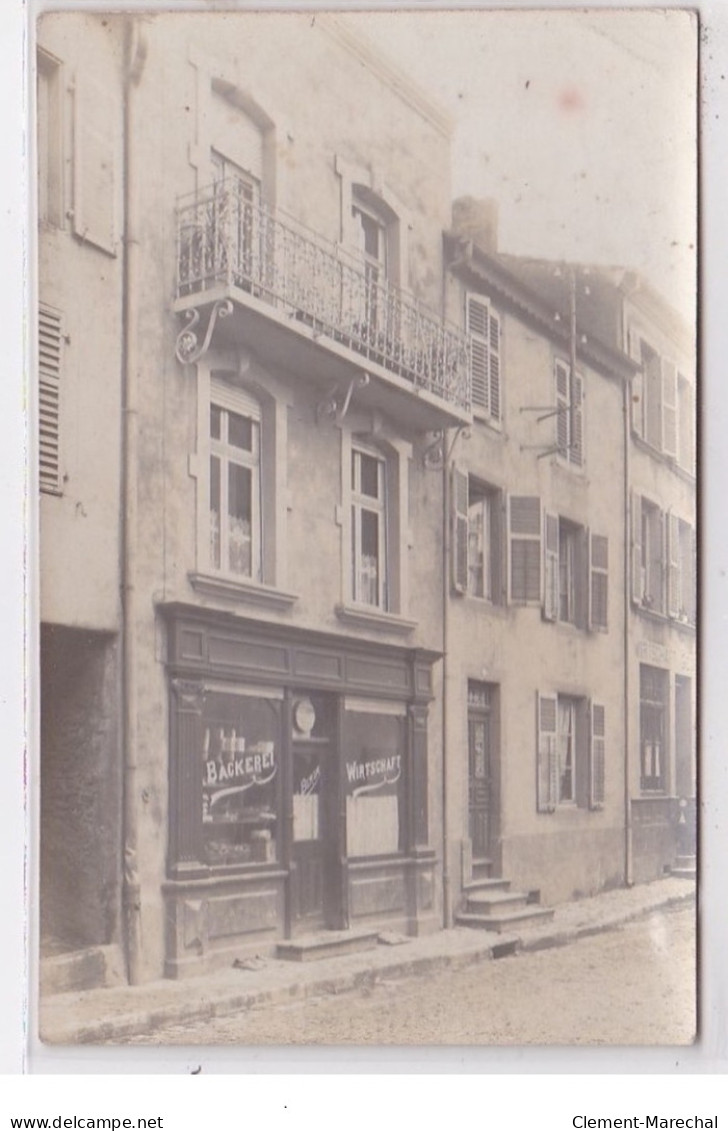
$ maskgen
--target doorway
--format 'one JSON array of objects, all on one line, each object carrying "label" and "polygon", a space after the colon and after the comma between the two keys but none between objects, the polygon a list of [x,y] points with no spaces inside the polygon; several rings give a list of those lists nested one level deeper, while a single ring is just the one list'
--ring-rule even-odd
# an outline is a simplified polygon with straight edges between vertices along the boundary
[{"label": "doorway", "polygon": [[468,828],[472,851],[473,865],[490,864],[494,855],[497,817],[497,794],[495,776],[495,708],[497,689],[495,685],[473,681],[468,681]]}]

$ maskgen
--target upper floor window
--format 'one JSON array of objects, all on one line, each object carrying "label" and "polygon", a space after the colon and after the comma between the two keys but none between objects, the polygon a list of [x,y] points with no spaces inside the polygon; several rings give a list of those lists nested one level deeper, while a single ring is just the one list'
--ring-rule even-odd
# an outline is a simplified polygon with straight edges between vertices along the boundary
[{"label": "upper floor window", "polygon": [[568,365],[562,361],[557,359],[555,363],[556,406],[556,442],[559,456],[574,466],[582,466],[584,459],[583,385],[583,378],[578,374],[574,374],[573,379]]},{"label": "upper floor window", "polygon": [[398,336],[399,330],[396,318],[396,308],[387,289],[387,281],[397,282],[396,259],[396,218],[389,208],[371,192],[354,186],[351,210],[353,234],[356,248],[363,262],[363,273],[360,286],[354,287],[356,312],[361,334],[374,346],[385,348]]},{"label": "upper floor window", "polygon": [[696,535],[694,526],[672,513],[662,511],[658,505],[634,491],[631,502],[632,556],[632,599],[637,606],[691,624],[695,624],[697,613],[696,586]]},{"label": "upper floor window", "polygon": [[470,334],[472,401],[474,414],[484,416],[493,423],[499,424],[501,420],[501,319],[484,296],[469,294],[466,298],[466,330]]},{"label": "upper floor window", "polygon": [[59,62],[43,50],[37,50],[37,167],[38,189],[38,218],[40,222],[56,226],[61,226],[63,215],[62,190],[63,161],[62,156],[62,131],[61,66]]},{"label": "upper floor window", "polygon": [[234,391],[218,382],[212,382],[209,424],[209,489],[210,565],[213,570],[255,580],[261,580],[260,452],[260,409],[256,402],[238,390]]},{"label": "upper floor window", "polygon": [[632,358],[642,366],[633,379],[632,406],[632,431],[657,451],[676,460],[690,474],[695,474],[695,400],[692,386],[685,376],[670,359],[663,357],[646,341],[635,332],[630,333],[630,350]]},{"label": "upper floor window", "polygon": [[386,461],[380,455],[353,448],[351,473],[352,549],[352,593],[354,602],[372,606],[386,611],[388,606],[387,505]]},{"label": "upper floor window", "polygon": [[497,603],[502,602],[502,567],[504,552],[504,541],[502,533],[502,491],[453,468],[453,482],[452,583],[455,591]]}]

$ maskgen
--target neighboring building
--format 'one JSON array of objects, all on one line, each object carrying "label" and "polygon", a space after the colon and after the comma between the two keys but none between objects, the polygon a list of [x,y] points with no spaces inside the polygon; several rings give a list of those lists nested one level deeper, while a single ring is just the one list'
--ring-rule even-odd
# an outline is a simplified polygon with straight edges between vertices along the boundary
[{"label": "neighboring building", "polygon": [[[450,121],[424,95],[327,14],[121,15],[45,14],[38,31],[39,367],[41,530],[41,950],[47,987],[194,975],[324,929],[422,933],[452,922],[474,877],[503,877],[551,903],[656,874],[675,860],[676,795],[693,799],[694,619],[689,415],[669,414],[693,386],[689,349],[676,353],[657,300],[609,281],[589,299],[602,321],[592,333],[580,292],[575,326],[551,284],[497,254],[478,217],[450,211]],[[631,434],[624,427],[626,403],[654,381],[652,351],[664,360],[659,445],[651,391]],[[674,513],[656,521],[672,540],[660,577],[665,608],[654,607],[657,564],[649,506]]]},{"label": "neighboring building", "polygon": [[452,847],[450,868],[462,887],[481,875],[502,877],[552,903],[623,883],[625,866],[625,758],[623,650],[624,627],[625,487],[624,387],[635,368],[619,349],[577,334],[573,381],[571,318],[525,282],[496,253],[492,217],[472,200],[456,204],[454,230],[446,239],[451,280],[448,299],[449,316],[465,318],[473,341],[473,425],[453,448],[452,576],[447,621],[447,736]]}]

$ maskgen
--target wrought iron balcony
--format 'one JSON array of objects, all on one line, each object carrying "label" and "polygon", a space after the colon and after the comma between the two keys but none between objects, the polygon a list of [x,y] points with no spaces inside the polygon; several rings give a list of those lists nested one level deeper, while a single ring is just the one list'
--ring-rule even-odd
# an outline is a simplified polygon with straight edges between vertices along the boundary
[{"label": "wrought iron balcony", "polygon": [[375,266],[290,220],[253,202],[233,187],[213,186],[179,202],[177,217],[177,294],[179,300],[223,287],[244,299],[245,293],[312,329],[314,335],[332,340],[407,382],[417,391],[423,390],[452,406],[460,416],[470,412],[469,338],[456,326],[444,321],[415,298],[385,280]]}]

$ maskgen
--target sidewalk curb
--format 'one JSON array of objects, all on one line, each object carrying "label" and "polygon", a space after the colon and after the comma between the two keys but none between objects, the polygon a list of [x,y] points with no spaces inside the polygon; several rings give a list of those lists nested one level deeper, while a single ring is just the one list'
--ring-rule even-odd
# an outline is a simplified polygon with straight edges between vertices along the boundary
[{"label": "sidewalk curb", "polygon": [[148,1035],[165,1025],[223,1017],[235,1012],[268,1006],[272,1007],[325,995],[335,995],[368,988],[388,979],[417,976],[440,970],[458,970],[509,955],[534,952],[559,947],[612,930],[666,908],[695,902],[695,892],[691,891],[666,898],[651,906],[615,912],[596,923],[562,927],[535,929],[532,935],[485,936],[481,946],[459,953],[442,953],[404,957],[384,965],[333,974],[327,972],[322,978],[231,992],[227,989],[191,1002],[180,1001],[128,1013],[120,1017],[89,1023],[41,1025],[41,1042],[55,1045],[118,1043],[142,1034]]}]

